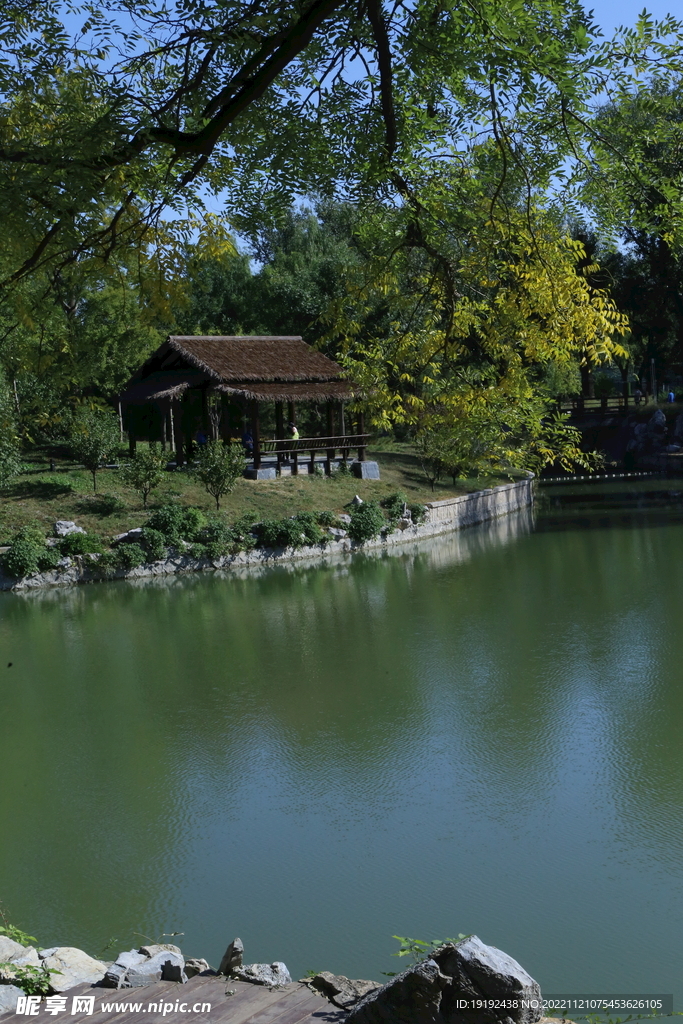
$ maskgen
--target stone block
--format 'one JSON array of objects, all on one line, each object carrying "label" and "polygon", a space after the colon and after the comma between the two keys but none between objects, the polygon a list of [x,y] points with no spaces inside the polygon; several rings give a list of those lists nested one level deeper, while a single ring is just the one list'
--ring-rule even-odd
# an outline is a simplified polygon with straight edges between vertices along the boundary
[{"label": "stone block", "polygon": [[189,979],[199,974],[211,971],[210,966],[206,960],[199,958],[190,958],[185,960],[185,971],[188,978]]},{"label": "stone block", "polygon": [[330,1000],[336,1006],[348,1010],[364,997],[380,988],[381,984],[377,982],[365,980],[353,980],[343,976],[334,975],[329,972],[321,972],[310,979],[305,979],[307,984]]},{"label": "stone block", "polygon": [[277,473],[275,467],[263,467],[258,469],[252,467],[245,469],[244,476],[245,478],[251,480],[273,480],[277,478]]},{"label": "stone block", "polygon": [[57,537],[64,537],[74,533],[86,534],[86,530],[79,526],[74,521],[56,521],[54,525],[54,532]]},{"label": "stone block", "polygon": [[380,480],[380,475],[379,466],[377,462],[373,461],[356,461],[351,464],[351,470],[354,476],[360,479]]},{"label": "stone block", "polygon": [[235,968],[232,972],[232,976],[244,981],[273,988],[283,987],[291,983],[291,976],[285,964],[281,962],[275,962],[269,965],[265,964],[251,964]]},{"label": "stone block", "polygon": [[13,985],[0,985],[0,1015],[11,1013],[16,1013],[17,1002],[20,996],[24,995],[23,990]]},{"label": "stone block", "polygon": [[53,947],[52,949],[41,951],[42,965],[45,969],[60,972],[50,975],[50,986],[53,993],[60,993],[76,986],[88,984],[93,985],[98,983],[103,979],[107,969],[107,965],[91,957],[83,951],[74,947]]},{"label": "stone block", "polygon": [[229,944],[221,961],[219,968],[219,974],[229,975],[235,968],[243,966],[244,948],[241,938],[237,937]]}]

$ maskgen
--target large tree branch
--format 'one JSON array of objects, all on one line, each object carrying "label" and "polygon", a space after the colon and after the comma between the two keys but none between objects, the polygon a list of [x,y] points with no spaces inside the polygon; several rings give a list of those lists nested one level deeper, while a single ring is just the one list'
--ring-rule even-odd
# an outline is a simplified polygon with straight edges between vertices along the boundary
[{"label": "large tree branch", "polygon": [[398,136],[393,92],[391,50],[386,23],[384,19],[380,0],[368,0],[367,6],[368,16],[371,24],[377,52],[377,59],[380,76],[380,96],[382,113],[385,125],[385,146],[388,159],[393,157],[396,148]]}]

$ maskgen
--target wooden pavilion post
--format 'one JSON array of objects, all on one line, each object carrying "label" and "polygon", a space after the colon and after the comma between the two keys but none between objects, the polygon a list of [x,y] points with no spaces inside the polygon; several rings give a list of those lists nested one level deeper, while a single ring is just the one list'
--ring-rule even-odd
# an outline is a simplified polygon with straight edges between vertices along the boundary
[{"label": "wooden pavilion post", "polygon": [[[346,436],[345,412],[344,406],[344,402],[340,401],[338,404],[338,412],[342,438]],[[348,455],[348,448],[344,446],[342,449],[342,458],[345,465],[347,463]]]},{"label": "wooden pavilion post", "polygon": [[[327,435],[329,439],[334,435],[334,406],[332,401],[328,400],[326,404],[327,424]],[[331,475],[336,452],[336,448],[327,448],[326,471],[328,475]]]},{"label": "wooden pavilion post", "polygon": [[277,459],[277,473],[281,476],[281,467],[283,458],[282,443],[284,436],[284,415],[282,402],[275,402],[276,425]]},{"label": "wooden pavilion post", "polygon": [[259,405],[258,401],[252,399],[251,406],[251,420],[252,426],[253,454],[254,468],[258,470],[261,465],[260,428]]},{"label": "wooden pavilion post", "polygon": [[174,402],[172,398],[169,402],[169,414],[170,442],[171,451],[177,454],[175,433],[174,412]]},{"label": "wooden pavilion post", "polygon": [[[358,447],[358,460],[362,462],[366,461],[366,446],[363,439]],[[365,434],[365,424],[364,413],[360,411],[358,418],[358,422],[359,434]]]},{"label": "wooden pavilion post", "polygon": [[[292,475],[298,475],[298,452],[295,444],[292,447]],[[296,425],[296,410],[295,403],[290,401],[288,404],[288,418],[290,422]]]}]

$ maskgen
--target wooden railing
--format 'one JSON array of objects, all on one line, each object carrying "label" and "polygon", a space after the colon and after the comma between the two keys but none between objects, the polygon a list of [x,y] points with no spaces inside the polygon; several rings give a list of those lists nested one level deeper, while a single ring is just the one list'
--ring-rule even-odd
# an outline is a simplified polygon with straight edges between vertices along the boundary
[{"label": "wooden railing", "polygon": [[[613,412],[626,412],[631,408],[636,408],[634,397],[630,396],[626,399],[622,396],[614,396],[599,398],[592,398],[580,396],[567,400],[559,402],[560,410],[564,412],[600,412],[604,413]],[[644,397],[641,404],[645,404]]]},{"label": "wooden railing", "polygon": [[344,462],[346,462],[352,449],[357,450],[359,461],[365,461],[366,449],[370,434],[346,434],[327,437],[308,437],[273,439],[262,439],[253,445],[254,466],[259,469],[263,455],[276,455],[278,468],[285,462],[291,463],[293,475],[297,473],[301,453],[309,453],[311,466],[315,465],[315,452],[326,451],[328,472],[339,451]]}]

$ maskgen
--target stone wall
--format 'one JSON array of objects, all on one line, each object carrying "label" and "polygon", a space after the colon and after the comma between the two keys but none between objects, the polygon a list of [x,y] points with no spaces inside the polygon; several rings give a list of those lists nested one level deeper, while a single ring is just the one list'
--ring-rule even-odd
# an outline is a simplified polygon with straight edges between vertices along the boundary
[{"label": "stone wall", "polygon": [[[332,540],[326,545],[279,549],[254,549],[214,560],[193,558],[180,554],[127,571],[118,570],[110,577],[132,579],[220,569],[230,571],[267,567],[281,562],[327,560],[331,557],[345,556],[360,550],[391,549],[426,538],[437,536],[500,517],[534,504],[534,476],[530,473],[526,479],[473,493],[427,504],[427,517],[424,523],[383,535],[360,545],[347,538]],[[17,581],[0,575],[0,590],[24,591],[47,587],[64,586],[100,581],[102,577],[80,565],[80,559],[75,559],[76,564],[67,570],[41,573]]]}]

